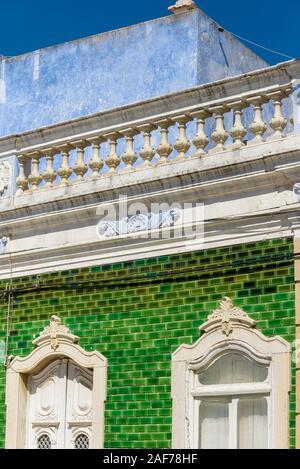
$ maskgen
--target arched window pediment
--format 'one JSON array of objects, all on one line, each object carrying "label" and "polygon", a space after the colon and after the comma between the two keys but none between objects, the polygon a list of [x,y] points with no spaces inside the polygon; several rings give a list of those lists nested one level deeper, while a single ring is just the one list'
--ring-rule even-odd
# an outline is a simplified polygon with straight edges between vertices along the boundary
[{"label": "arched window pediment", "polygon": [[262,354],[255,350],[248,344],[240,342],[238,343],[233,340],[227,340],[226,344],[220,343],[208,350],[207,353],[193,360],[188,364],[189,368],[197,373],[201,373],[205,369],[211,366],[217,361],[227,354],[232,353],[238,354],[242,357],[249,361],[250,360],[255,363],[259,366],[268,366],[271,361],[271,355],[267,354]]}]

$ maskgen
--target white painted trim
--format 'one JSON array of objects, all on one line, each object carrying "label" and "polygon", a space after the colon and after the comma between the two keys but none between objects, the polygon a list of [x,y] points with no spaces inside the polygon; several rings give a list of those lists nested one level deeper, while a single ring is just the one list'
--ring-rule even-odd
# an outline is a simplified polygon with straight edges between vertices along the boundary
[{"label": "white painted trim", "polygon": [[192,397],[216,396],[225,396],[234,394],[245,395],[250,393],[253,394],[260,394],[269,393],[272,391],[272,387],[268,384],[260,383],[253,383],[249,384],[242,384],[222,385],[222,390],[220,385],[203,386],[202,387],[194,388],[191,392]]}]

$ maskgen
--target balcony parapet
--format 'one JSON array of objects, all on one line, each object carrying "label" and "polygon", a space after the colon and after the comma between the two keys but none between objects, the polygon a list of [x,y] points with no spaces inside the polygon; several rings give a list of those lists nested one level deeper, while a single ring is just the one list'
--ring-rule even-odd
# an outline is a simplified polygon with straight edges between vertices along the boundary
[{"label": "balcony parapet", "polygon": [[[175,174],[178,163],[197,161],[222,155],[247,154],[245,149],[282,140],[296,131],[298,119],[294,99],[296,76],[300,76],[300,61],[292,61],[280,65],[176,93],[130,106],[105,112],[31,132],[0,139],[0,160],[2,171],[0,175],[0,186],[3,198],[14,195],[17,204],[17,198],[28,194],[48,192],[48,200],[58,192],[54,189],[66,188],[85,183],[98,190],[103,180],[103,187],[108,187],[104,180],[125,176],[135,184],[144,179],[142,171],[169,166]],[[10,171],[9,164],[14,165],[13,157],[17,159],[17,167]],[[187,167],[191,168],[196,166],[190,162]],[[168,170],[159,173],[169,174]]]}]

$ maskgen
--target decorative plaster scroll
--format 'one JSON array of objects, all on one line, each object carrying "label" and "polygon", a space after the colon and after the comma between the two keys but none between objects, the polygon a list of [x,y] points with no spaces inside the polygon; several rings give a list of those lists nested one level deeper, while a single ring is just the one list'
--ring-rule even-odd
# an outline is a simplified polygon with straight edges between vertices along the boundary
[{"label": "decorative plaster scroll", "polygon": [[79,339],[78,337],[74,335],[70,332],[69,328],[61,324],[61,320],[58,316],[54,315],[51,318],[50,325],[46,327],[40,334],[39,337],[33,340],[33,344],[39,347],[50,341],[51,349],[55,351],[59,346],[61,341],[72,343],[77,343]]},{"label": "decorative plaster scroll", "polygon": [[220,306],[218,309],[214,310],[212,314],[208,316],[208,320],[200,327],[200,331],[207,332],[221,327],[223,333],[228,337],[232,333],[234,325],[238,324],[250,328],[255,327],[256,322],[249,317],[247,313],[240,308],[235,306],[230,298],[224,297],[220,302]]},{"label": "decorative plaster scroll", "polygon": [[11,167],[10,163],[7,161],[0,161],[0,196],[3,195],[4,192],[8,187],[10,175]]},{"label": "decorative plaster scroll", "polygon": [[174,225],[175,222],[180,218],[181,212],[179,209],[172,209],[167,212],[159,212],[158,214],[150,213],[146,215],[144,214],[137,214],[125,218],[120,221],[102,222],[99,223],[97,228],[98,234],[102,237],[112,237],[118,235],[124,235],[144,231],[152,230],[156,228],[160,228]]},{"label": "decorative plaster scroll", "polygon": [[3,237],[1,238],[0,239],[0,255],[1,255],[5,254],[7,245],[8,243],[8,239],[7,237]]}]

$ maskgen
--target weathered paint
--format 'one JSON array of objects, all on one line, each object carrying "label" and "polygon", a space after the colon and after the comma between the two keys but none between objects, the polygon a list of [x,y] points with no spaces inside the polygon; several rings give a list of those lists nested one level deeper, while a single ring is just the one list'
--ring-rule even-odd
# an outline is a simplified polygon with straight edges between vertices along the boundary
[{"label": "weathered paint", "polygon": [[20,56],[7,59],[0,58],[0,136],[26,131],[153,97],[173,92],[267,66],[267,64],[228,33],[219,32],[217,24],[200,10],[196,10],[186,13],[167,17],[52,47]]}]

